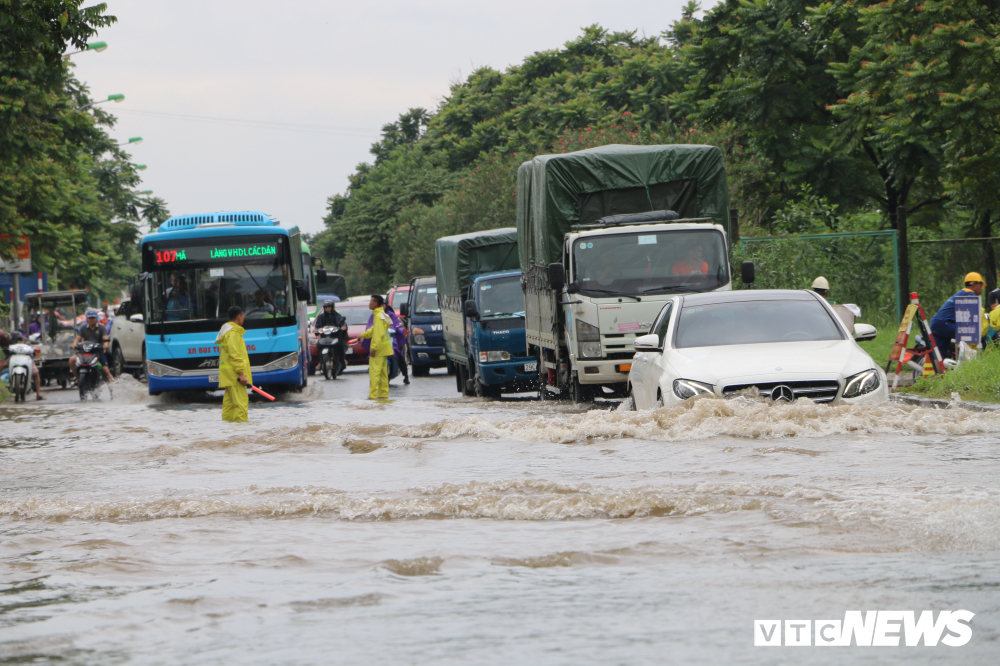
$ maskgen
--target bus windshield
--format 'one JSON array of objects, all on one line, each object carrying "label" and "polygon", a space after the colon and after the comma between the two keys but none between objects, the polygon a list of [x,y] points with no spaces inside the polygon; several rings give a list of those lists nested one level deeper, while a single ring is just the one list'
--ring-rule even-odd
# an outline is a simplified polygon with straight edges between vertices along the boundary
[{"label": "bus windshield", "polygon": [[263,238],[245,246],[216,247],[220,239],[207,239],[178,250],[175,242],[164,248],[165,241],[146,245],[147,256],[154,258],[150,289],[150,323],[167,323],[228,319],[228,309],[234,305],[242,307],[247,321],[294,316],[291,276],[280,239]]},{"label": "bus windshield", "polygon": [[710,291],[723,286],[729,282],[728,259],[723,235],[715,230],[678,230],[597,235],[578,238],[573,245],[573,278],[581,293],[598,296],[639,295],[650,293],[690,292]]}]

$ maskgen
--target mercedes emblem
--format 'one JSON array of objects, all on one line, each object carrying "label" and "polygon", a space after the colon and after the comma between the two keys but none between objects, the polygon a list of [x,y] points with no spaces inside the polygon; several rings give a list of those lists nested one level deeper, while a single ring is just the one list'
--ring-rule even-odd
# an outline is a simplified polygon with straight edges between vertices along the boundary
[{"label": "mercedes emblem", "polygon": [[772,390],[770,396],[773,401],[783,401],[792,402],[795,398],[793,390],[788,385],[779,385]]}]

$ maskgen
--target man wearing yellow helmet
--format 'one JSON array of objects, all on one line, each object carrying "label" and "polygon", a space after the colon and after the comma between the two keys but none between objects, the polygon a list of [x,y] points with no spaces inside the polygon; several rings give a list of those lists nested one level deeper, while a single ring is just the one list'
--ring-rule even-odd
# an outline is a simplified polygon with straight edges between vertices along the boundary
[{"label": "man wearing yellow helmet", "polygon": [[[985,282],[980,274],[976,272],[970,272],[965,276],[963,288],[948,299],[931,319],[930,328],[943,358],[950,354],[951,342],[956,336],[957,328],[955,313],[955,300],[957,296],[967,295],[971,293],[980,296],[985,286]],[[984,313],[981,313],[981,324],[985,330],[988,325]]]}]

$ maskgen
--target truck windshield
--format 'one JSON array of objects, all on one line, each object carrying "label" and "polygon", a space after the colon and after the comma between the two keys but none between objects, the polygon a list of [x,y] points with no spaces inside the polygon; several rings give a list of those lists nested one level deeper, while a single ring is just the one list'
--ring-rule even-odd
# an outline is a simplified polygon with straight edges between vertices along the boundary
[{"label": "truck windshield", "polygon": [[436,285],[424,285],[422,286],[418,284],[416,288],[414,313],[419,314],[440,314],[440,307],[438,303],[437,289]]},{"label": "truck windshield", "polygon": [[612,296],[633,294],[708,291],[721,287],[729,282],[728,261],[723,234],[716,230],[667,230],[652,232],[637,231],[611,235],[598,235],[576,238],[573,248],[573,277],[581,293]]},{"label": "truck windshield", "polygon": [[817,302],[809,300],[761,300],[702,305],[693,304],[683,307],[677,325],[676,348],[803,341],[840,340],[843,336],[830,314]]},{"label": "truck windshield", "polygon": [[482,317],[519,316],[525,316],[525,301],[520,282],[520,276],[515,276],[487,280],[479,283],[479,310]]}]

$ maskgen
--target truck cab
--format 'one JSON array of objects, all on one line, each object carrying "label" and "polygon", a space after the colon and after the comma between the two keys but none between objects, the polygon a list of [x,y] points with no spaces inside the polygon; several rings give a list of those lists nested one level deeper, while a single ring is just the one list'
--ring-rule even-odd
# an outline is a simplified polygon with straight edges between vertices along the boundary
[{"label": "truck cab", "polygon": [[460,365],[459,384],[466,394],[474,394],[486,397],[497,397],[502,390],[511,391],[535,390],[537,374],[537,360],[529,357],[526,350],[524,296],[521,285],[521,270],[488,274],[475,277],[464,301],[464,352],[468,353],[467,365]]},{"label": "truck cab", "polygon": [[421,276],[413,279],[410,284],[409,298],[406,304],[406,310],[403,314],[408,320],[409,334],[408,339],[409,361],[414,377],[428,376],[431,368],[446,368],[447,362],[444,346],[441,310],[438,300],[437,281],[435,276]]}]

